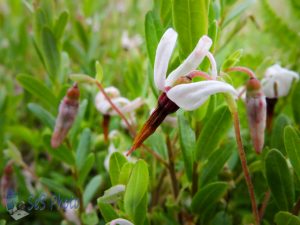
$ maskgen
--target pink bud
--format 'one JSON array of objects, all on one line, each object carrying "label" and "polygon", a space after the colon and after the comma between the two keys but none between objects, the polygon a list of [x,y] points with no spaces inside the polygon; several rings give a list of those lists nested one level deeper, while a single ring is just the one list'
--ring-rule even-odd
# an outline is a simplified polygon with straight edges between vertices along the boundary
[{"label": "pink bud", "polygon": [[57,115],[54,131],[52,135],[51,141],[51,145],[54,149],[60,146],[67,134],[73,123],[77,113],[79,104],[79,99],[80,93],[77,85],[76,83],[70,88],[69,88],[66,95],[61,102],[59,108],[58,117]]},{"label": "pink bud", "polygon": [[247,90],[246,95],[247,115],[250,128],[250,133],[254,148],[257,153],[260,154],[263,148],[264,144],[264,133],[266,125],[266,100],[261,88],[260,82],[255,78],[251,78],[247,83],[246,86]]}]

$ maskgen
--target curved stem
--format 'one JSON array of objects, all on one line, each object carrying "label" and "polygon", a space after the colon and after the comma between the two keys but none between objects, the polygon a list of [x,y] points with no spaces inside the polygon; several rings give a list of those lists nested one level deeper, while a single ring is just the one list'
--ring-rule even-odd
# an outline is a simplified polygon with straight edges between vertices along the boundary
[{"label": "curved stem", "polygon": [[238,67],[233,67],[225,69],[225,72],[241,72],[246,74],[251,78],[256,78],[256,76],[254,72],[250,69],[246,67],[236,66]]},{"label": "curved stem", "polygon": [[213,80],[213,78],[209,75],[206,73],[202,71],[194,70],[196,71],[193,71],[187,74],[187,77],[191,79],[193,79],[195,77],[199,77],[203,78],[207,80]]},{"label": "curved stem", "polygon": [[240,132],[239,118],[235,101],[234,100],[230,95],[226,95],[229,107],[232,114],[233,121],[234,125],[236,140],[238,148],[239,157],[241,162],[242,168],[247,186],[250,197],[252,208],[252,212],[255,220],[255,224],[260,224],[260,220],[257,207],[254,190],[253,184],[251,178],[247,164],[246,156],[245,153],[244,149]]}]

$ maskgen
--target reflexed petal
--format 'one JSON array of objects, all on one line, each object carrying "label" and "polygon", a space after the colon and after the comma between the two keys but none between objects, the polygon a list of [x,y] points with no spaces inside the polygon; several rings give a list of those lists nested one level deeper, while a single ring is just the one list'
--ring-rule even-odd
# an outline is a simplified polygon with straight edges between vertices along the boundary
[{"label": "reflexed petal", "polygon": [[134,225],[134,224],[127,220],[120,218],[113,220],[108,223],[108,224],[113,225]]},{"label": "reflexed petal", "polygon": [[195,48],[192,52],[185,60],[182,64],[169,75],[166,80],[165,86],[172,86],[173,83],[181,76],[185,75],[190,72],[196,69],[202,61],[207,54],[212,44],[212,40],[207,36],[202,36],[198,42]]},{"label": "reflexed petal", "polygon": [[209,51],[207,55],[207,56],[210,62],[211,66],[211,72],[213,79],[216,79],[217,75],[217,65],[214,57]]},{"label": "reflexed petal", "polygon": [[177,33],[171,28],[169,28],[164,34],[161,39],[158,45],[156,52],[154,67],[154,81],[156,86],[159,90],[164,91],[166,74],[167,72],[169,62],[174,48],[176,43],[177,37]]},{"label": "reflexed petal", "polygon": [[[300,75],[293,71],[283,68],[276,64],[268,68],[265,74],[265,78],[262,81],[263,91],[266,96],[266,97],[271,98],[282,97],[288,95],[289,92],[293,81],[294,79],[298,80]],[[275,85],[277,88],[277,95],[276,97],[275,89]]]},{"label": "reflexed petal", "polygon": [[144,104],[144,100],[143,102],[142,98],[137,98],[132,101],[128,103],[128,104],[121,108],[121,111],[124,113],[132,112],[133,111],[140,107],[140,106]]},{"label": "reflexed petal", "polygon": [[186,84],[181,84],[174,87],[170,89],[167,93],[168,98],[178,105],[180,107],[186,110],[193,110],[197,108],[205,102],[210,95],[223,92],[227,92],[237,96],[236,90],[230,85],[224,82],[212,80],[208,81],[202,81],[194,83]]}]

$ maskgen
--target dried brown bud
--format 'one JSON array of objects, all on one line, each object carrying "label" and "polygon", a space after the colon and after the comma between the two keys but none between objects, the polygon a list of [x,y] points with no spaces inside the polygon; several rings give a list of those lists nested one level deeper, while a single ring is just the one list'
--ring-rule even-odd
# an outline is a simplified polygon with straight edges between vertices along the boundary
[{"label": "dried brown bud", "polygon": [[135,138],[134,141],[133,145],[127,154],[128,155],[136,149],[141,146],[144,141],[152,134],[153,134],[158,127],[164,120],[166,116],[177,111],[179,108],[176,104],[167,97],[166,93],[162,93],[160,97],[159,96],[158,104],[156,108],[152,113],[138,134]]},{"label": "dried brown bud", "polygon": [[60,146],[67,134],[72,125],[77,114],[79,103],[79,99],[80,93],[77,85],[76,83],[70,88],[69,88],[66,95],[61,102],[59,108],[58,117],[57,115],[54,131],[52,135],[51,141],[51,145],[54,149]]},{"label": "dried brown bud", "polygon": [[258,154],[262,151],[264,144],[264,135],[266,124],[266,100],[261,88],[260,82],[255,78],[251,78],[247,83],[246,88],[246,97],[247,113],[250,130],[250,133],[253,144],[255,150]]}]

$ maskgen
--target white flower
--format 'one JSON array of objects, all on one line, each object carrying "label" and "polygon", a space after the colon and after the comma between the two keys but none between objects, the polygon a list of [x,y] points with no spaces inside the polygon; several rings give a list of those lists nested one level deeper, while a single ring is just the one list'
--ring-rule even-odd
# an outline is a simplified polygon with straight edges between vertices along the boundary
[{"label": "white flower", "polygon": [[[193,110],[197,108],[206,101],[209,96],[216,93],[227,92],[236,95],[235,89],[230,85],[224,82],[216,80],[217,72],[215,60],[209,50],[212,44],[212,40],[207,36],[205,35],[200,38],[195,48],[179,67],[172,71],[166,79],[166,75],[169,62],[177,40],[177,34],[173,29],[169,28],[164,34],[159,43],[156,52],[154,71],[154,81],[157,88],[166,93],[168,98],[181,108],[188,110]],[[175,84],[180,77],[186,77],[193,71],[196,69],[206,56],[211,61],[212,69],[211,71],[212,75],[212,80],[202,81],[193,83]]]},{"label": "white flower", "polygon": [[[109,88],[105,88],[105,90],[106,94],[110,97],[111,101],[117,106],[122,113],[129,113],[135,110],[140,107],[143,103],[142,99],[140,98],[136,98],[135,100],[131,101],[126,98],[120,96],[120,93],[118,89],[114,87],[107,87]],[[117,115],[117,112],[113,109],[111,105],[100,91],[96,96],[95,99],[95,104],[98,111],[105,115]]]},{"label": "white flower", "polygon": [[299,74],[295,72],[282,67],[280,65],[276,64],[267,69],[265,75],[265,76],[262,80],[263,91],[266,97],[269,98],[275,98],[287,96],[289,92],[293,81],[299,79]]},{"label": "white flower", "polygon": [[128,50],[134,49],[139,47],[142,43],[143,41],[141,36],[137,34],[131,37],[130,38],[127,31],[124,31],[122,34],[121,42],[123,49]]}]

